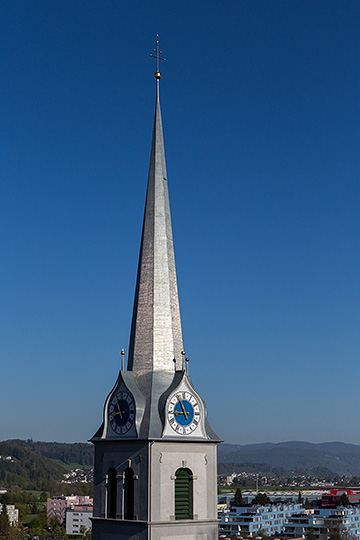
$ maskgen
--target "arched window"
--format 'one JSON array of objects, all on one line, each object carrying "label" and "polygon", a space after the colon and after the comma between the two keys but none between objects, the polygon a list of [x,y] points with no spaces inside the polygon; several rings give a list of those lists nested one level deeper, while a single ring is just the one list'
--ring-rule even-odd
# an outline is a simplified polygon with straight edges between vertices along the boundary
[{"label": "arched window", "polygon": [[193,476],[191,470],[187,468],[179,468],[175,474],[175,520],[188,519],[193,519]]},{"label": "arched window", "polygon": [[134,472],[132,468],[128,467],[125,471],[124,480],[124,519],[133,520],[134,518]]},{"label": "arched window", "polygon": [[108,500],[107,517],[116,519],[117,499],[117,473],[115,468],[110,468],[108,472]]}]

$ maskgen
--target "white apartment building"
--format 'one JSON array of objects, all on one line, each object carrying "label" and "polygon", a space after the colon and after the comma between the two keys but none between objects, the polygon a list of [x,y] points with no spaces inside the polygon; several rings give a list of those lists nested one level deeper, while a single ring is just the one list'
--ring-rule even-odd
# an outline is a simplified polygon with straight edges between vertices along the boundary
[{"label": "white apartment building", "polygon": [[302,504],[287,504],[256,506],[250,506],[234,507],[228,512],[219,512],[219,529],[220,533],[241,535],[257,536],[257,531],[262,530],[268,535],[280,535],[284,530],[284,526],[293,514],[297,514],[303,510]]},{"label": "white apartment building", "polygon": [[[13,505],[6,505],[6,508],[9,520],[10,525],[14,526],[18,524],[19,516],[19,510]],[[1,514],[3,510],[3,506],[1,503],[0,505],[0,512]]]},{"label": "white apartment building", "polygon": [[[93,505],[75,505],[71,509],[67,509],[66,516],[66,533],[69,535],[83,534],[82,533],[86,529],[91,529],[92,525],[90,518],[92,518],[93,514]],[[84,527],[85,529],[81,529]]]},{"label": "white apartment building", "polygon": [[312,526],[317,540],[327,540],[330,528],[334,528],[343,531],[347,531],[349,538],[356,540],[360,540],[360,507],[340,507],[333,509],[322,508],[307,512],[301,512],[290,517],[285,525],[285,534],[287,538],[305,538],[307,529]]}]

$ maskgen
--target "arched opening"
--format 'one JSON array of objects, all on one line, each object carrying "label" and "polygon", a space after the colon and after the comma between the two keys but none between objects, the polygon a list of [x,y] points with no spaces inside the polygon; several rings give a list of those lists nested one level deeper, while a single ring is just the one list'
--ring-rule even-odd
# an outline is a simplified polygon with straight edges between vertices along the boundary
[{"label": "arched opening", "polygon": [[175,474],[175,520],[188,519],[193,519],[193,478],[192,471],[187,468],[179,468]]},{"label": "arched opening", "polygon": [[134,518],[134,470],[129,467],[125,470],[124,481],[124,519],[133,520]]},{"label": "arched opening", "polygon": [[117,473],[115,468],[110,468],[108,472],[108,506],[107,517],[115,519],[116,518],[117,500]]}]

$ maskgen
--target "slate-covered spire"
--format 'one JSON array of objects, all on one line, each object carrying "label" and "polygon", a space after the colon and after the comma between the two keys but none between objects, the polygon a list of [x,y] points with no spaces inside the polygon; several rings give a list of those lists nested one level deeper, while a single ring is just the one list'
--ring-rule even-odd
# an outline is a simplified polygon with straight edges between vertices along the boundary
[{"label": "slate-covered spire", "polygon": [[[153,378],[148,376],[157,372],[173,376],[175,370],[182,370],[182,355],[183,343],[175,262],[165,157],[162,123],[159,94],[160,73],[158,68],[155,74],[156,84],[156,101],[150,165],[137,279],[129,349],[128,369],[133,371],[134,375],[144,392],[145,385],[152,385]],[[146,394],[150,393],[148,386]]]}]

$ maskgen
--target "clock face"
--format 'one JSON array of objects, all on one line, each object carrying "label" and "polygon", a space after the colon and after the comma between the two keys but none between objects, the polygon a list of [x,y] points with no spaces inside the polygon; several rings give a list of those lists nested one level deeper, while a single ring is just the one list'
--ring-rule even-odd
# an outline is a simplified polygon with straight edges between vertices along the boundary
[{"label": "clock face", "polygon": [[177,391],[170,399],[168,404],[167,415],[168,421],[172,429],[177,433],[183,435],[187,435],[195,431],[199,424],[201,413],[199,404],[197,398],[191,393],[187,391]]},{"label": "clock face", "polygon": [[119,391],[113,395],[109,404],[108,413],[109,422],[113,431],[117,434],[121,435],[128,432],[134,423],[135,417],[135,404],[133,396],[126,391]]}]

